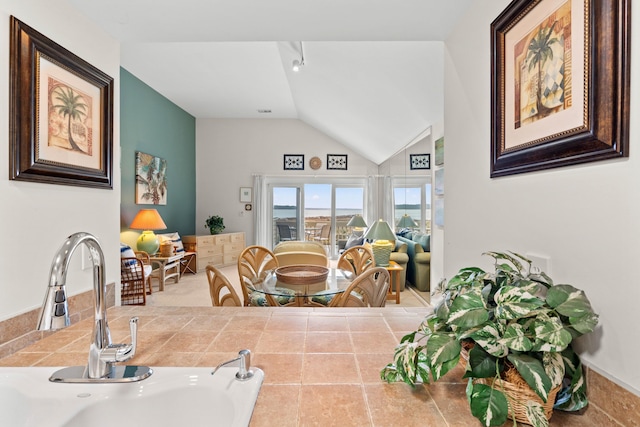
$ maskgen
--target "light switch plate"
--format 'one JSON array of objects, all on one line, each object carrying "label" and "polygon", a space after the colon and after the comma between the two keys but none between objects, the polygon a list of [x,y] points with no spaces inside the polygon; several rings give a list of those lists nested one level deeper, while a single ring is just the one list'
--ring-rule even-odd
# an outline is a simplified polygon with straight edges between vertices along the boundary
[{"label": "light switch plate", "polygon": [[549,276],[551,277],[551,261],[549,256],[545,255],[536,254],[530,253],[526,253],[525,256],[528,259],[532,261],[532,265],[538,268]]}]

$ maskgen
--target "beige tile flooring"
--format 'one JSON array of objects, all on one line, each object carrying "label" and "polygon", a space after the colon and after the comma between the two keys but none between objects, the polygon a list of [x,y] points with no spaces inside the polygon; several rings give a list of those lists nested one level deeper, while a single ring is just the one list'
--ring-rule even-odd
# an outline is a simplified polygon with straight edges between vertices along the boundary
[{"label": "beige tile flooring", "polygon": [[[194,275],[189,273],[185,273],[176,285],[173,279],[169,279],[165,285],[165,290],[159,293],[157,282],[154,279],[153,294],[147,296],[147,305],[154,306],[211,306],[211,302],[209,294],[207,277],[203,271]],[[400,304],[396,305],[395,300],[387,300],[387,306],[414,307],[419,307],[428,306],[429,296],[428,292],[420,292],[413,288],[407,288],[401,292]],[[237,267],[234,265],[221,268],[222,273],[226,275],[240,296],[242,295],[240,288],[239,277],[237,271]]]}]

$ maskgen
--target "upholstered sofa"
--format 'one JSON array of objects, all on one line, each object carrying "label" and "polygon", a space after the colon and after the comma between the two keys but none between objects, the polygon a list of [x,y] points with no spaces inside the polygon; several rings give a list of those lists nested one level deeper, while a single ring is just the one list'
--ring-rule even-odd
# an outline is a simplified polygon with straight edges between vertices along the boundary
[{"label": "upholstered sofa", "polygon": [[303,264],[328,266],[328,258],[324,246],[320,243],[312,241],[282,241],[274,247],[273,252],[280,266]]},{"label": "upholstered sofa", "polygon": [[430,291],[430,261],[431,257],[430,250],[430,235],[422,233],[407,233],[403,236],[398,235],[396,243],[401,242],[407,244],[407,248],[408,260],[406,272],[407,276],[406,281],[421,291]]}]

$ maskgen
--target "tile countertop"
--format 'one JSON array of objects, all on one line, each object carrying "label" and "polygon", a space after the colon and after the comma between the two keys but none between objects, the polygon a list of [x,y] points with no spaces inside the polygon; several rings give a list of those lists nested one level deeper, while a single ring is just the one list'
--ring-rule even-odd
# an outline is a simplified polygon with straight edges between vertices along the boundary
[{"label": "tile countertop", "polygon": [[[379,378],[379,371],[393,359],[394,348],[404,334],[417,328],[429,308],[412,308],[350,309],[203,307],[133,307],[112,307],[107,311],[113,343],[130,342],[128,321],[131,316],[139,316],[138,347],[136,357],[127,363],[154,366],[213,366],[237,356],[239,350],[246,348],[252,350],[252,364],[264,370],[265,378],[252,418],[251,426],[341,425],[346,426],[454,426],[479,425],[478,420],[471,416],[466,399],[462,364],[435,384],[412,388],[403,383],[387,384]],[[0,360],[0,366],[65,366],[86,364],[93,320],[86,320],[55,333],[16,353]],[[574,425],[562,421],[554,415],[552,425]]]}]

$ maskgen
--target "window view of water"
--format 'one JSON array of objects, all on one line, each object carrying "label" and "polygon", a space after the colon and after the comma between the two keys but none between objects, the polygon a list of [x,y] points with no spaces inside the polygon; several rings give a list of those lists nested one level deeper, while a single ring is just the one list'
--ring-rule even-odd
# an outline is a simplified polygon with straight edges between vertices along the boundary
[{"label": "window view of water", "polygon": [[[274,219],[287,219],[296,217],[296,208],[293,206],[275,206],[273,210],[273,215]],[[404,208],[396,210],[396,217],[399,218],[406,213],[416,220],[420,219],[421,217],[420,207],[407,207],[405,210]],[[305,218],[324,217],[330,217],[331,213],[331,209],[305,209]],[[353,209],[336,209],[336,217],[351,217],[356,214],[362,214],[361,210]],[[427,209],[427,216],[429,216],[429,209]]]}]

